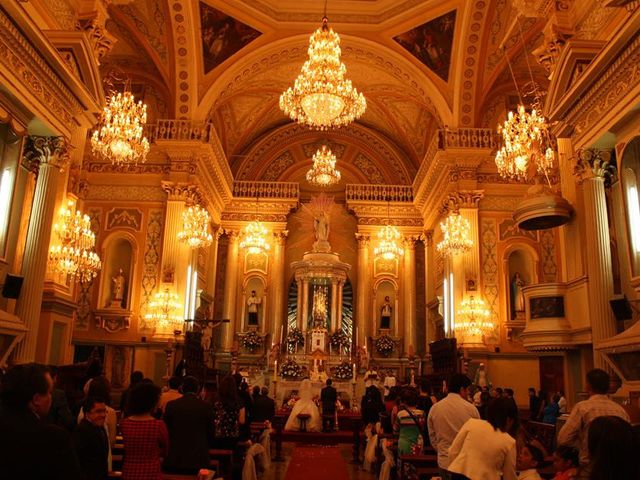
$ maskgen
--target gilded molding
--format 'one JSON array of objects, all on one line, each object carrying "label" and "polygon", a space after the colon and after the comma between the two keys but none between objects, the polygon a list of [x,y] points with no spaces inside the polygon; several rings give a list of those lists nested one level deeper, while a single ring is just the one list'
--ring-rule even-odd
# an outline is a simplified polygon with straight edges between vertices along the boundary
[{"label": "gilded molding", "polygon": [[189,201],[197,203],[202,203],[202,196],[197,185],[189,183],[183,183],[166,181],[162,181],[161,186],[167,195],[167,201]]},{"label": "gilded molding", "polygon": [[452,212],[456,212],[461,208],[478,208],[480,200],[484,197],[484,190],[462,190],[448,193],[445,198],[441,209],[441,213]]},{"label": "gilded molding", "polygon": [[54,137],[36,136],[30,136],[27,140],[24,153],[24,162],[28,169],[35,172],[44,164],[49,164],[63,171],[70,164],[70,154],[71,146],[66,138],[59,136]]},{"label": "gilded molding", "polygon": [[616,175],[615,158],[612,150],[582,149],[577,152],[576,162],[574,169],[574,174],[577,178],[579,184],[590,178],[602,178],[606,188],[610,187],[614,180]]}]

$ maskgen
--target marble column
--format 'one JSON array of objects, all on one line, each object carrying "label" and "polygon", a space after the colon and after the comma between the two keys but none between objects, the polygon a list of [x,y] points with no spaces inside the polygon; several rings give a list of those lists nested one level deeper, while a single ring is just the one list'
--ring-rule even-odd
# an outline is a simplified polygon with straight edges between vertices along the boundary
[{"label": "marble column", "polygon": [[239,248],[239,235],[237,231],[227,230],[226,233],[228,235],[227,258],[224,285],[223,313],[222,315],[224,319],[229,319],[231,322],[223,324],[222,328],[221,343],[224,351],[230,351],[233,345],[236,328],[237,283]]},{"label": "marble column", "polygon": [[302,331],[306,332],[309,321],[309,279],[303,277],[302,283],[303,287],[302,294]]},{"label": "marble column", "polygon": [[[616,335],[616,323],[609,302],[613,295],[613,282],[609,227],[607,213],[605,187],[610,185],[613,168],[610,164],[611,156],[609,152],[594,150],[584,150],[579,153],[575,170],[578,180],[582,185],[584,200],[584,214],[586,234],[585,239],[587,258],[589,305],[593,347],[597,346],[599,342]],[[611,371],[602,353],[594,350],[594,367]]]},{"label": "marble column", "polygon": [[424,264],[425,270],[425,305],[420,307],[425,309],[425,315],[426,323],[425,327],[426,345],[428,346],[431,341],[435,340],[435,332],[433,328],[430,328],[430,316],[427,306],[434,297],[435,296],[434,273],[434,257],[433,234],[433,230],[427,230],[424,234],[423,242],[424,248],[424,256],[425,260]]},{"label": "marble column", "polygon": [[[207,267],[206,286],[206,291],[211,296],[214,306],[216,302],[215,296],[217,274],[219,237],[221,233],[221,229],[217,226],[213,226],[212,229],[213,240],[209,248],[209,255]],[[216,311],[213,307],[211,311]]]},{"label": "marble column", "polygon": [[285,305],[286,291],[287,291],[284,278],[285,262],[285,245],[288,232],[286,230],[274,233],[275,238],[273,256],[273,268],[272,287],[270,290],[273,296],[273,306],[272,310],[273,314],[271,325],[272,343],[280,343],[280,333],[286,314]]},{"label": "marble column", "polygon": [[416,345],[416,290],[415,249],[415,239],[407,237],[404,242],[404,264],[403,268],[404,314],[404,333],[403,338],[404,356],[415,353]]},{"label": "marble column", "polygon": [[64,137],[46,137],[36,136],[29,138],[25,150],[25,161],[31,165],[33,169],[37,168],[37,176],[28,229],[21,273],[24,278],[21,295],[17,302],[15,314],[25,323],[27,330],[24,338],[16,347],[13,353],[13,363],[33,362],[35,358],[44,283],[47,268],[48,252],[55,210],[58,180],[69,159],[69,144]]},{"label": "marble column", "polygon": [[331,308],[330,313],[331,311],[330,330],[331,332],[335,332],[337,323],[337,315],[338,293],[338,280],[334,278],[331,283]]},{"label": "marble column", "polygon": [[369,245],[370,239],[369,235],[357,233],[356,237],[358,244],[357,258],[358,264],[357,296],[356,303],[356,320],[354,326],[357,330],[358,334],[358,338],[356,338],[356,345],[360,346],[365,344],[364,340],[367,334],[370,330],[370,320],[367,315],[367,299],[370,291],[369,284]]},{"label": "marble column", "polygon": [[338,280],[338,289],[336,313],[336,330],[342,330],[342,325],[343,303],[343,289],[345,282],[344,280]]}]

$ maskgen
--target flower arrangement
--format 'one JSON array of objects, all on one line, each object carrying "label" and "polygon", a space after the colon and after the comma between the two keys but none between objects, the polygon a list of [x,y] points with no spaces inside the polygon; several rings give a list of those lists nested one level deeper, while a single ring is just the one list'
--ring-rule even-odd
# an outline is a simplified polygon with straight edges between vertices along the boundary
[{"label": "flower arrangement", "polygon": [[334,378],[341,380],[345,380],[352,379],[353,375],[353,370],[351,365],[347,362],[343,361],[334,369]]},{"label": "flower arrangement", "polygon": [[263,345],[263,338],[258,333],[254,331],[250,331],[241,337],[241,343],[243,347],[252,352],[259,348]]},{"label": "flower arrangement", "polygon": [[293,352],[297,350],[298,346],[304,346],[305,341],[304,334],[297,328],[293,328],[287,333],[286,340],[287,347],[288,351]]},{"label": "flower arrangement", "polygon": [[395,343],[387,334],[382,334],[374,340],[374,346],[377,352],[383,356],[387,357],[393,353],[395,349]]},{"label": "flower arrangement", "polygon": [[346,348],[350,347],[350,340],[348,336],[341,330],[335,332],[331,335],[329,340],[331,347],[335,349]]},{"label": "flower arrangement", "polygon": [[296,379],[302,376],[303,372],[302,367],[294,360],[290,359],[285,361],[280,368],[280,374],[283,378]]}]

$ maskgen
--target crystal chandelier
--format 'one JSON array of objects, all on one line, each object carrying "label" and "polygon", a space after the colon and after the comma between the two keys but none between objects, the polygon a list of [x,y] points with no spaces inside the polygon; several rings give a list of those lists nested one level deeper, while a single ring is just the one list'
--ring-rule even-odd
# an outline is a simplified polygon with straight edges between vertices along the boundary
[{"label": "crystal chandelier", "polygon": [[322,145],[320,149],[316,151],[312,158],[313,160],[313,165],[306,175],[307,181],[311,184],[320,187],[326,187],[340,182],[341,174],[335,167],[336,163],[336,157],[326,145]]},{"label": "crystal chandelier", "polygon": [[270,250],[270,246],[267,240],[267,229],[261,222],[254,220],[247,225],[243,230],[242,239],[240,243],[240,248],[244,249],[250,254],[255,254],[266,253]]},{"label": "crystal chandelier", "polygon": [[374,248],[374,256],[378,258],[382,258],[386,260],[395,260],[403,255],[404,251],[403,248],[398,245],[401,239],[401,234],[395,226],[390,225],[390,205],[387,201],[387,223],[378,233],[378,246]]},{"label": "crystal chandelier", "polygon": [[57,221],[52,228],[58,238],[59,243],[50,247],[49,254],[49,264],[52,271],[64,276],[70,275],[77,281],[85,283],[94,279],[101,268],[101,260],[94,250],[95,244],[95,235],[91,228],[91,222],[88,215],[83,215],[80,211],[75,209],[75,201],[69,200],[66,207],[61,207]]},{"label": "crystal chandelier", "polygon": [[207,210],[198,205],[190,206],[184,210],[182,215],[183,219],[183,230],[178,233],[178,240],[182,242],[187,243],[190,248],[195,249],[208,246],[212,243],[213,237],[209,230],[209,214]]},{"label": "crystal chandelier", "polygon": [[180,311],[182,305],[177,294],[166,286],[165,288],[156,292],[153,297],[148,306],[148,312],[144,318],[151,323],[155,324],[156,328],[166,329],[169,328],[175,331],[182,330],[183,319],[176,313]]},{"label": "crystal chandelier", "polygon": [[491,320],[491,312],[486,306],[482,298],[471,296],[462,300],[456,319],[454,328],[457,334],[463,338],[470,337],[484,336],[494,330],[494,324]]},{"label": "crystal chandelier", "polygon": [[340,37],[329,27],[325,4],[325,15],[322,21],[322,26],[311,35],[308,50],[308,59],[303,65],[300,74],[296,79],[293,87],[289,87],[280,97],[279,105],[282,111],[295,121],[320,130],[347,125],[362,115],[366,108],[366,101],[363,95],[354,88],[350,80],[345,79],[346,67],[341,61]]},{"label": "crystal chandelier", "polygon": [[470,224],[468,220],[463,217],[458,213],[454,212],[449,215],[444,222],[440,224],[443,235],[443,240],[438,243],[436,247],[439,252],[445,256],[454,256],[469,251],[474,244],[470,237]]},{"label": "crystal chandelier", "polygon": [[149,142],[143,134],[143,125],[147,122],[146,105],[140,101],[136,103],[131,92],[125,89],[124,93],[112,94],[107,105],[104,109],[99,128],[94,131],[91,139],[92,151],[115,164],[133,164],[144,161],[149,150]]},{"label": "crystal chandelier", "polygon": [[518,180],[524,180],[528,178],[530,164],[534,162],[538,174],[548,177],[553,167],[555,154],[551,146],[550,136],[546,119],[533,108],[530,113],[526,111],[524,105],[519,104],[516,113],[510,111],[504,124],[498,127],[498,132],[502,137],[502,145],[496,154],[495,161],[500,175],[505,178],[510,178]]}]

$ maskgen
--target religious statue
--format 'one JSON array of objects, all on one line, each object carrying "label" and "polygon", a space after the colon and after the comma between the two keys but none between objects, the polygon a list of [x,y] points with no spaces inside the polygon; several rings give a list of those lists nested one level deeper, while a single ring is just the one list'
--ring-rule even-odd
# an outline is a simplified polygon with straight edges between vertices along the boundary
[{"label": "religious statue", "polygon": [[325,328],[327,317],[327,288],[321,286],[314,289],[313,304],[312,315],[314,328]]},{"label": "religious statue", "polygon": [[381,308],[381,324],[380,329],[390,329],[390,324],[392,313],[392,307],[390,301],[390,296],[385,296],[384,300],[385,300]]},{"label": "religious statue", "polygon": [[328,241],[329,231],[330,230],[329,223],[329,217],[325,211],[320,211],[314,218],[314,225],[316,240],[319,242],[323,242]]},{"label": "religious statue", "polygon": [[516,272],[512,280],[511,285],[511,299],[512,311],[513,313],[512,318],[517,318],[519,313],[525,311],[525,302],[524,295],[522,289],[525,283],[521,277],[519,272]]},{"label": "religious statue", "polygon": [[369,357],[367,349],[363,346],[359,346],[356,353],[358,365],[360,369],[368,369],[369,365]]},{"label": "religious statue", "polygon": [[247,299],[248,311],[248,325],[258,325],[258,305],[261,304],[261,298],[256,295],[256,291],[252,289],[251,296]]},{"label": "religious statue", "polygon": [[484,363],[480,363],[475,375],[474,380],[474,384],[482,388],[491,386],[488,379]]},{"label": "religious statue", "polygon": [[114,277],[112,277],[112,302],[111,302],[113,306],[121,306],[124,296],[125,277],[122,268],[120,268],[118,274]]}]

